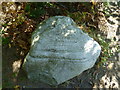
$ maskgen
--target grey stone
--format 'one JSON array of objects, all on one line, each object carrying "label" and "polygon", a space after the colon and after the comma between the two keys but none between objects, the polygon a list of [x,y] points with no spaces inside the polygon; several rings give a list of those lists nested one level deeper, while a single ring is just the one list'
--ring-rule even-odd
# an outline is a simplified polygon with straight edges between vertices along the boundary
[{"label": "grey stone", "polygon": [[33,81],[42,82],[52,85],[57,85],[62,83],[78,75],[84,71],[92,67],[95,63],[100,54],[101,50],[101,48],[99,44],[81,30],[80,30],[72,19],[68,17],[64,16],[54,16],[45,21],[41,23],[38,27],[33,33],[31,38],[32,40],[31,46],[30,50],[25,59],[25,61],[23,65],[23,67],[26,71],[28,75],[28,78]]}]

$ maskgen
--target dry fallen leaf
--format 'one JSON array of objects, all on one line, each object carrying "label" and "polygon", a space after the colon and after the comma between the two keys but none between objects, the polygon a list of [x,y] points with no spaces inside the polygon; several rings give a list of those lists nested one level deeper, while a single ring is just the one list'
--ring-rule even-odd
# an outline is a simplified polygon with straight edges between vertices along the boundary
[{"label": "dry fallen leaf", "polygon": [[114,65],[114,63],[110,63],[107,67],[108,69],[112,69]]},{"label": "dry fallen leaf", "polygon": [[26,49],[27,49],[27,43],[24,41],[20,39],[16,41],[18,42],[18,43],[21,48]]}]

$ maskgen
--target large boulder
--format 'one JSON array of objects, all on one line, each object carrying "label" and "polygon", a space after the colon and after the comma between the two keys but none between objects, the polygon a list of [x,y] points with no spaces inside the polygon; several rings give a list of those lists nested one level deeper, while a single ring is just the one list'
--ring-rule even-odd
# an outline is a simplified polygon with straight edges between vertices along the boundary
[{"label": "large boulder", "polygon": [[32,41],[30,50],[25,59],[23,66],[26,71],[28,75],[28,78],[33,81],[43,82],[52,85],[57,85],[62,83],[78,75],[84,71],[92,67],[95,63],[99,55],[100,55],[101,49],[100,45],[85,33],[81,30],[80,30],[72,19],[68,17],[64,16],[54,16],[45,21],[41,23],[38,27],[33,33],[31,39]]}]

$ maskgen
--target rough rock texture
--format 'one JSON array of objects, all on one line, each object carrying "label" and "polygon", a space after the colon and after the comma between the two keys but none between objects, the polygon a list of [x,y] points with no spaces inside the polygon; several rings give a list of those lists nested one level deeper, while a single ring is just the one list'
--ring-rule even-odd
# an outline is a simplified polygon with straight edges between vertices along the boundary
[{"label": "rough rock texture", "polygon": [[43,82],[52,85],[57,85],[62,83],[78,75],[89,68],[93,67],[97,59],[100,54],[101,48],[97,42],[95,41],[81,30],[80,30],[72,19],[68,17],[62,16],[54,16],[56,17],[52,17],[45,21],[41,23],[32,35],[32,41],[31,48],[25,59],[25,61],[23,65],[24,69],[27,71],[28,77],[30,80]]}]

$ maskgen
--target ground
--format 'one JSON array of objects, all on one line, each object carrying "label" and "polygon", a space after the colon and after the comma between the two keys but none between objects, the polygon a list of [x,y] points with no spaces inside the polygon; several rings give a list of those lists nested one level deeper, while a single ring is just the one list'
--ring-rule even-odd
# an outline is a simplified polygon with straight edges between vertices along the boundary
[{"label": "ground", "polygon": [[[22,69],[22,64],[27,53],[28,53],[30,46],[30,38],[31,34],[35,28],[36,28],[38,23],[50,17],[50,16],[59,15],[64,15],[69,14],[69,16],[73,18],[77,24],[79,24],[81,29],[86,29],[87,33],[91,33],[91,31],[89,31],[89,27],[96,28],[96,26],[97,25],[88,23],[88,27],[84,27],[84,24],[86,20],[89,22],[89,18],[91,20],[90,18],[93,18],[90,13],[86,13],[86,10],[89,8],[84,8],[84,13],[81,13],[83,14],[77,12],[77,9],[80,9],[80,7],[85,7],[84,4],[78,7],[73,10],[69,9],[73,6],[63,7],[68,5],[71,3],[60,4],[62,3],[57,3],[56,5],[60,6],[60,10],[58,7],[57,9],[53,7],[57,7],[51,5],[51,8],[46,8],[44,9],[48,11],[46,15],[41,15],[39,18],[29,18],[23,15],[23,13],[25,13],[23,8],[25,7],[23,3],[19,3],[13,4],[15,3],[10,3],[11,6],[17,5],[19,7],[20,5],[22,9],[18,10],[20,14],[11,16],[8,14],[7,15],[8,18],[5,19],[6,22],[5,23],[9,21],[15,24],[12,24],[8,23],[3,25],[4,29],[8,28],[7,32],[4,33],[4,37],[5,37],[10,38],[6,42],[6,38],[4,40],[2,48],[2,83],[3,88],[42,88],[40,87],[47,88],[55,87],[72,88],[98,88],[120,88],[120,53],[118,52],[114,52],[114,56],[108,58],[106,59],[108,60],[101,64],[99,64],[99,62],[101,63],[99,59],[102,57],[104,57],[101,55],[100,57],[92,68],[85,71],[81,74],[66,82],[60,85],[56,86],[50,86],[42,83],[32,82],[28,80],[26,72]],[[34,17],[38,16],[38,14],[30,14]],[[31,11],[29,11],[29,4],[27,7],[28,12],[31,13]],[[9,13],[13,14],[12,10],[11,12],[5,12],[8,13]],[[77,16],[80,16],[80,18],[78,17],[79,20],[76,19]],[[5,2],[3,5],[4,6],[7,4]],[[75,4],[73,3],[74,6],[78,4],[75,3]],[[1,20],[6,17],[3,16],[3,17]],[[101,53],[104,55],[105,52]],[[5,8],[5,7],[3,7],[3,11]],[[85,15],[87,17],[84,19]],[[78,21],[80,20],[84,22],[82,22]],[[42,10],[40,7],[39,10]],[[119,35],[118,33],[118,37],[120,38]],[[32,4],[33,6],[31,7],[34,7],[34,5]],[[9,8],[9,4],[6,5],[8,5]],[[96,40],[98,39],[96,38],[95,38]],[[43,5],[42,8],[44,5],[43,3]],[[69,12],[66,11],[68,10]],[[21,16],[23,17],[18,17]],[[15,18],[15,22],[14,20]]]}]

